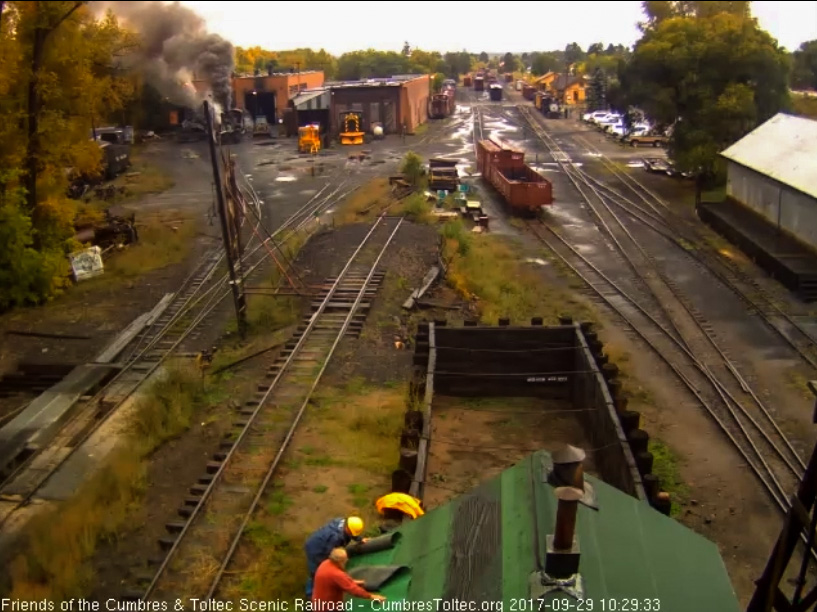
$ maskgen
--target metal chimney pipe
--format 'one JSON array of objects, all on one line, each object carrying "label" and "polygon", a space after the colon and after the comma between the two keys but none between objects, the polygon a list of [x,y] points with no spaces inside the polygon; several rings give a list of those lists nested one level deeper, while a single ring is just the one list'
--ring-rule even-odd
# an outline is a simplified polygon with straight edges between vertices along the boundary
[{"label": "metal chimney pipe", "polygon": [[583,497],[583,491],[573,487],[561,487],[554,490],[558,501],[556,523],[553,544],[553,548],[558,551],[571,550],[573,546],[578,505],[579,500]]},{"label": "metal chimney pipe", "polygon": [[584,490],[583,468],[583,464],[579,462],[575,468],[571,485],[572,487],[580,490]]}]

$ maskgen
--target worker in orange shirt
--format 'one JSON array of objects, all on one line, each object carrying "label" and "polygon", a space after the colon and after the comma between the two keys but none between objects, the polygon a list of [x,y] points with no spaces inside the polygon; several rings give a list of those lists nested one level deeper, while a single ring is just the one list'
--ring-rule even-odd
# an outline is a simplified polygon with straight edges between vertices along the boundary
[{"label": "worker in orange shirt", "polygon": [[362,588],[363,581],[354,581],[345,570],[348,560],[348,552],[343,548],[336,548],[331,551],[329,558],[322,562],[315,574],[311,601],[313,610],[317,612],[323,610],[330,611],[341,610],[344,598],[344,592],[356,597],[376,601],[383,601],[387,599],[382,595],[371,593]]}]

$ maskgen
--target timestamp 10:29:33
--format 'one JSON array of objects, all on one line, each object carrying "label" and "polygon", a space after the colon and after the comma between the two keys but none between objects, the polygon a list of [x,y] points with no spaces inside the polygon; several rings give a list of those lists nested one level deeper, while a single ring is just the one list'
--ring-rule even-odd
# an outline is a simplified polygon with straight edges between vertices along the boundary
[{"label": "timestamp 10:29:33", "polygon": [[557,598],[547,599],[516,599],[511,602],[511,608],[509,612],[661,612],[662,608],[660,598],[592,598],[576,599],[572,597]]}]

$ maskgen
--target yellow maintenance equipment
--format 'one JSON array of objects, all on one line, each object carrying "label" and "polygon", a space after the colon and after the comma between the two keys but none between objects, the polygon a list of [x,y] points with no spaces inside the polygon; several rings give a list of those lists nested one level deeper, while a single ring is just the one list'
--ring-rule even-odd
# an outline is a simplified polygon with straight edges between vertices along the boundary
[{"label": "yellow maintenance equipment", "polygon": [[299,153],[305,153],[316,154],[320,151],[321,145],[320,128],[320,124],[310,124],[299,128]]},{"label": "yellow maintenance equipment", "polygon": [[352,111],[341,113],[341,125],[340,140],[342,145],[358,145],[364,143],[364,133],[361,129],[361,122],[362,118],[360,113]]},{"label": "yellow maintenance equipment", "polygon": [[384,514],[385,509],[392,509],[400,511],[414,519],[415,519],[425,514],[420,500],[408,495],[400,493],[391,493],[379,498],[376,502],[376,507],[379,513]]}]

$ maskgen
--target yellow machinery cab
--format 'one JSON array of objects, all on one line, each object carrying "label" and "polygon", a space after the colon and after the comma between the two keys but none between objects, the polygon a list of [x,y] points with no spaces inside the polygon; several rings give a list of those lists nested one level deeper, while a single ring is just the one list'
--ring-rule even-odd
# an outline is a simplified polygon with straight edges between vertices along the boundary
[{"label": "yellow machinery cab", "polygon": [[340,141],[342,145],[358,145],[364,143],[364,133],[361,129],[361,114],[353,111],[341,113],[341,124]]},{"label": "yellow machinery cab", "polygon": [[299,137],[299,153],[306,153],[315,154],[319,152],[321,147],[320,126],[319,124],[311,124],[300,127],[298,131]]}]

